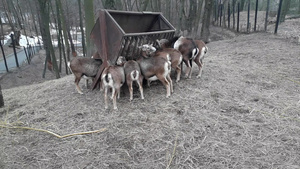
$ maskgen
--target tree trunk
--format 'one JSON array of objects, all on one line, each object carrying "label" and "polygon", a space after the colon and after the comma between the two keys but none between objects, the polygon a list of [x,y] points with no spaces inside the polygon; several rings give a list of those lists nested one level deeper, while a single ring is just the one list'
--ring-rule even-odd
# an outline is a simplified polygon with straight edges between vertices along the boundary
[{"label": "tree trunk", "polygon": [[80,25],[81,34],[82,40],[81,39],[83,52],[84,58],[86,55],[86,51],[85,40],[84,33],[83,24],[82,17],[81,4],[81,0],[78,0],[79,11]]},{"label": "tree trunk", "polygon": [[298,14],[300,14],[300,0],[298,2]]},{"label": "tree trunk", "polygon": [[[49,25],[50,21],[49,10],[49,1],[42,0],[38,0],[40,8],[40,16],[41,18],[40,23],[42,30],[41,28],[41,33],[43,38],[44,44],[44,46],[46,50],[46,59],[45,64],[47,61],[48,65],[48,68],[53,68],[56,76],[56,78],[60,78],[58,67],[55,55],[53,46],[52,45],[50,32]],[[51,62],[50,60],[51,57]]]},{"label": "tree trunk", "polygon": [[146,11],[149,3],[149,0],[144,0],[144,4],[142,10],[142,11]]},{"label": "tree trunk", "polygon": [[70,59],[70,46],[68,40],[68,36],[66,24],[64,13],[63,8],[62,10],[62,5],[60,0],[56,0],[56,4],[59,9],[60,13],[60,18],[62,26],[64,41],[66,46],[67,52],[67,61],[71,60]]},{"label": "tree trunk", "polygon": [[[34,11],[32,6],[31,3],[25,3],[28,5],[31,12],[30,11],[32,22],[33,20],[34,28],[36,35],[37,37],[39,35],[37,27],[37,23],[36,25],[37,22],[33,11]],[[38,37],[38,44],[40,44],[40,41]]]},{"label": "tree trunk", "polygon": [[22,22],[21,26],[22,25],[21,29],[22,27],[24,32],[24,33],[27,43],[28,45],[29,43],[28,36],[27,35],[26,26],[24,26],[28,24],[25,24],[25,21],[22,10],[19,4],[19,0],[17,0],[17,7],[19,11],[18,12],[20,15]]},{"label": "tree trunk", "polygon": [[226,16],[228,4],[228,0],[223,0],[223,9],[222,13],[223,11],[222,17],[223,15],[222,23],[223,27],[226,27]]},{"label": "tree trunk", "polygon": [[206,43],[210,42],[209,36],[210,38],[210,32],[209,28],[210,24],[210,20],[213,6],[213,2],[210,0],[205,0],[205,6],[203,18],[203,22],[201,30],[201,39]]},{"label": "tree trunk", "polygon": [[193,27],[195,26],[194,24],[195,22],[193,21],[197,18],[196,13],[197,15],[197,9],[196,11],[197,6],[195,4],[197,3],[196,0],[189,0],[189,14],[187,18],[186,28],[188,32],[188,35],[191,35],[192,33]]},{"label": "tree trunk", "polygon": [[0,107],[3,107],[4,105],[4,101],[2,93],[1,84],[0,87]]},{"label": "tree trunk", "polygon": [[180,13],[179,16],[179,29],[182,31],[184,31],[186,27],[186,18],[184,6],[185,1],[184,0],[180,0],[180,4],[182,5],[179,5],[179,10],[180,8],[179,13]]},{"label": "tree trunk", "polygon": [[10,12],[9,9],[8,5],[6,0],[3,0],[3,5],[6,17],[7,17],[9,24],[11,28],[12,32],[15,32],[15,25],[12,21],[12,17]]},{"label": "tree trunk", "polygon": [[8,8],[10,12],[11,12],[13,16],[15,21],[17,21],[18,24],[20,29],[22,29],[22,26],[20,18],[17,11],[16,10],[15,6],[13,2],[14,1],[8,0],[7,0]]},{"label": "tree trunk", "polygon": [[70,43],[72,52],[72,54],[75,58],[77,56],[77,52],[76,52],[74,44],[72,38],[70,30],[71,30],[70,26],[68,26],[67,30]]},{"label": "tree trunk", "polygon": [[[3,29],[3,23],[2,23],[2,20],[0,19],[0,26],[1,26],[1,31],[0,34],[1,34],[0,41],[2,41],[2,42],[0,42],[0,43],[4,43],[4,29]],[[3,41],[2,41],[3,40]]]},{"label": "tree trunk", "polygon": [[[115,0],[102,0],[102,3],[105,9],[111,9],[115,10],[117,8],[115,7],[116,3]],[[86,0],[85,1],[86,3]]]},{"label": "tree trunk", "polygon": [[90,18],[85,20],[86,39],[86,43],[87,47],[86,46],[87,52],[87,57],[91,57],[92,55],[92,51],[93,45],[90,39],[90,34],[94,25],[94,18],[93,5],[93,1],[88,0],[84,0],[84,6],[85,14],[85,18]]},{"label": "tree trunk", "polygon": [[[68,48],[69,43],[68,45],[68,40],[65,40],[66,37],[65,34],[63,38],[62,24],[63,26],[62,18],[63,20],[62,16],[60,2],[59,2],[56,0],[55,4],[56,4],[57,21],[59,33],[58,31],[58,42],[60,55],[62,53],[64,60],[65,68],[66,75],[67,74],[69,74],[67,64],[67,60],[68,62],[66,55],[65,49],[65,45],[67,45]],[[60,61],[60,69],[61,71],[61,67],[62,61]],[[64,45],[64,39],[66,44]],[[59,57],[62,58],[62,56]],[[61,58],[60,60],[62,60]],[[62,52],[61,51],[62,49]]]},{"label": "tree trunk", "polygon": [[201,21],[201,15],[204,3],[204,0],[202,0],[198,2],[197,8],[197,12],[195,22],[195,26],[194,24],[195,28],[195,32],[193,33],[197,34],[195,36],[198,34],[198,30],[200,23],[203,23],[199,21]]}]

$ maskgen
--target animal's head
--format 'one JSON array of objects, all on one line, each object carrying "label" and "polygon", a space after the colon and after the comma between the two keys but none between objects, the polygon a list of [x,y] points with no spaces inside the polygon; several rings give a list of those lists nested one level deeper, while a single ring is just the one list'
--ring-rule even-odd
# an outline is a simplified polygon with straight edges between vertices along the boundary
[{"label": "animal's head", "polygon": [[158,38],[156,41],[161,48],[165,45],[164,44],[168,43],[170,41],[166,39],[162,39],[158,40]]},{"label": "animal's head", "polygon": [[123,56],[119,56],[116,62],[117,63],[115,64],[120,66],[124,65],[125,61],[126,63],[126,58]]},{"label": "animal's head", "polygon": [[147,55],[154,53],[156,50],[155,46],[154,48],[152,44],[144,44],[144,45],[137,47],[140,48],[144,53],[145,51]]}]

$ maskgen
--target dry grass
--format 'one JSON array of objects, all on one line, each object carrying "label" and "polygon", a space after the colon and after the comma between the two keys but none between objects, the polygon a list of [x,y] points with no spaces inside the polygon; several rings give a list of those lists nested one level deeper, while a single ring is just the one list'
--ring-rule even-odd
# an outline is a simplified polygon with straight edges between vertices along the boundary
[{"label": "dry grass", "polygon": [[84,95],[77,94],[73,83],[74,77],[72,75],[38,84],[17,87],[3,90],[6,107],[0,109],[0,119],[7,122],[22,121],[23,125],[57,132],[57,134],[96,130],[102,128],[108,128],[106,132],[82,135],[60,139],[46,133],[15,129],[0,129],[0,152],[0,168],[156,168],[283,168],[295,169],[300,167],[300,99],[299,54],[299,46],[279,37],[268,34],[240,35],[232,39],[209,43],[209,54],[205,61],[205,67],[202,79],[184,79],[174,86],[174,93],[169,99],[165,99],[165,88],[159,83],[153,83],[150,88],[145,87],[145,101],[141,100],[138,90],[134,94],[134,100],[130,103],[128,91],[121,93],[121,98],[118,102],[119,111],[104,110],[103,92],[84,90]]}]

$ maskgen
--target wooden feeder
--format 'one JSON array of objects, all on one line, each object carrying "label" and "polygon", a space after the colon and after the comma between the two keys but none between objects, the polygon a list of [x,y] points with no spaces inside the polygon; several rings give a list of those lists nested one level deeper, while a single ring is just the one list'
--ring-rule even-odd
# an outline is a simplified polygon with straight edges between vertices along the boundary
[{"label": "wooden feeder", "polygon": [[142,52],[137,47],[146,44],[155,44],[157,39],[172,39],[175,33],[175,29],[160,12],[137,12],[127,11],[105,10],[99,10],[99,15],[93,28],[91,32],[91,38],[95,45],[97,49],[98,55],[94,56],[94,57],[103,59],[103,64],[99,70],[95,80],[93,84],[93,90],[97,83],[104,68],[109,65],[114,65],[116,61],[119,56],[125,56],[127,60],[134,59],[138,58]]}]

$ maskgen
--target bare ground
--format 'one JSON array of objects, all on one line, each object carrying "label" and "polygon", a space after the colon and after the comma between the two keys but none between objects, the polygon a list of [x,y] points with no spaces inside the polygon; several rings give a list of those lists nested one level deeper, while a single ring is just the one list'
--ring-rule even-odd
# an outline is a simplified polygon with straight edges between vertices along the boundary
[{"label": "bare ground", "polygon": [[[5,75],[1,80],[2,90],[5,102],[5,107],[0,109],[0,125],[7,125],[12,124],[48,130],[62,135],[106,128],[105,132],[68,137],[60,139],[48,133],[30,130],[0,128],[0,168],[156,168],[221,168],[272,168],[293,169],[300,168],[300,70],[300,49],[298,44],[284,37],[266,33],[256,33],[254,34],[233,36],[229,39],[214,41],[208,44],[209,51],[204,61],[205,65],[202,78],[195,80],[195,73],[192,79],[183,79],[178,83],[174,85],[174,92],[169,100],[165,98],[165,88],[159,83],[153,83],[150,88],[145,87],[145,101],[141,100],[136,90],[133,102],[129,102],[129,94],[125,91],[118,102],[119,111],[113,111],[111,101],[109,110],[104,110],[103,93],[97,90],[93,91],[87,90],[81,82],[85,95],[76,94],[73,75],[69,75],[57,80],[40,80],[40,73],[31,77],[32,71],[26,72],[25,68],[22,72],[16,72]],[[49,79],[54,78],[50,72],[45,76]],[[24,85],[17,85],[19,80],[23,80]],[[9,77],[14,77],[18,80],[12,81]],[[31,83],[25,81],[31,79]],[[196,69],[194,65],[194,74]]]}]

